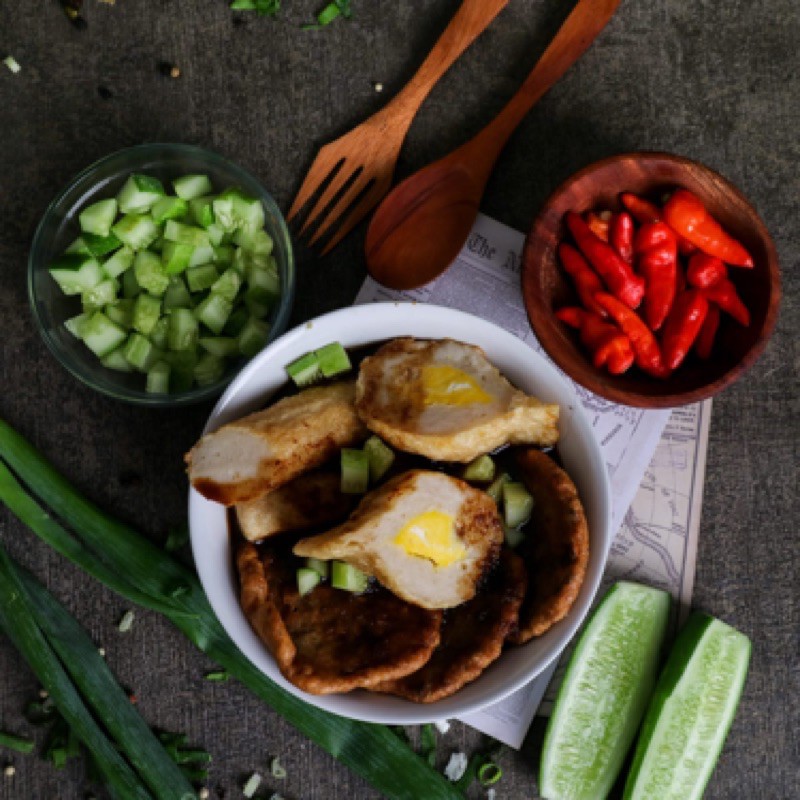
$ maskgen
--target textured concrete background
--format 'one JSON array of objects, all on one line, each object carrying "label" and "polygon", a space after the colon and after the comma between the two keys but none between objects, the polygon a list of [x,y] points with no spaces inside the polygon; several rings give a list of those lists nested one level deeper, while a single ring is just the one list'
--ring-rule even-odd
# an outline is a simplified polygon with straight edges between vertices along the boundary
[{"label": "textured concrete background", "polygon": [[[112,150],[146,141],[185,141],[217,150],[256,173],[286,209],[318,146],[373,112],[406,81],[459,3],[454,0],[353,0],[354,20],[316,33],[298,28],[319,6],[310,0],[286,0],[279,20],[229,12],[226,2],[119,2],[113,7],[86,0],[87,30],[73,29],[54,2],[18,1],[0,4],[0,51],[12,52],[24,69],[15,77],[0,67],[0,412],[100,504],[159,538],[184,516],[186,489],[180,458],[202,427],[211,405],[176,412],[140,410],[106,399],[81,386],[55,363],[32,326],[25,291],[26,258],[34,227],[54,194],[79,170]],[[800,679],[800,549],[797,542],[798,294],[800,163],[800,11],[796,0],[626,1],[596,45],[535,110],[512,139],[487,189],[485,212],[524,230],[549,192],[573,171],[602,156],[633,149],[665,149],[695,158],[718,170],[742,188],[762,214],[778,245],[784,276],[784,301],[778,329],[765,355],[744,379],[715,401],[696,588],[696,606],[723,618],[753,637],[753,664],[743,701],[706,798],[792,800],[800,796],[798,694]],[[141,711],[152,724],[183,732],[215,754],[210,783],[222,796],[238,798],[242,779],[279,754],[290,777],[270,786],[290,798],[339,800],[376,797],[368,786],[302,738],[237,684],[210,684],[201,677],[211,665],[155,614],[139,612],[131,632],[121,636],[114,627],[127,605],[69,566],[0,510],[0,534],[15,557],[35,570],[105,648],[120,682],[136,690]],[[409,133],[400,168],[404,175],[446,152],[479,129],[513,92],[564,15],[564,4],[549,0],[512,0],[503,14],[435,89]],[[362,278],[363,227],[322,262],[300,249],[296,321],[350,303]],[[16,763],[16,777],[0,781],[1,800],[84,797],[83,769],[75,764],[60,772],[36,758],[0,755]],[[35,682],[9,643],[0,639],[0,729],[25,730],[20,710],[36,689]],[[505,751],[498,798],[533,798],[541,729],[537,722],[521,754]],[[481,737],[456,724],[440,747],[442,761],[453,748],[477,748]],[[164,59],[182,69],[180,80],[164,79],[156,67]],[[375,94],[373,81],[384,82],[384,95]]]}]

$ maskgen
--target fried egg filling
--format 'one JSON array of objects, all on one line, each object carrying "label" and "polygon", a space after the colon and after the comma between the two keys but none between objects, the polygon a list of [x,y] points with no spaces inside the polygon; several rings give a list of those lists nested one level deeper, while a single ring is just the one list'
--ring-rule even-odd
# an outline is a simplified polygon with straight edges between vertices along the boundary
[{"label": "fried egg filling", "polygon": [[446,567],[464,558],[468,552],[456,534],[454,517],[439,510],[430,510],[411,518],[401,529],[393,541],[409,555],[427,559],[438,567]]}]

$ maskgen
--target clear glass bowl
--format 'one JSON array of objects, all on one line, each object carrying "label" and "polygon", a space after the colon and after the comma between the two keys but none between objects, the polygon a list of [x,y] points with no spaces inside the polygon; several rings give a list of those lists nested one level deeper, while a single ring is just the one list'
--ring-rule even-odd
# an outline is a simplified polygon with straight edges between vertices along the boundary
[{"label": "clear glass bowl", "polygon": [[85,345],[66,330],[63,322],[81,312],[80,297],[64,295],[48,271],[49,264],[79,235],[78,214],[87,204],[115,195],[130,174],[136,172],[154,175],[166,184],[181,174],[201,173],[208,174],[217,192],[234,185],[261,199],[265,212],[265,228],[274,241],[274,253],[278,266],[282,291],[280,300],[269,314],[270,341],[281,335],[286,328],[292,308],[295,286],[295,267],[290,237],[284,218],[271,196],[251,174],[217,154],[193,146],[180,144],[144,144],[113,153],[85,169],[55,198],[46,211],[36,231],[29,257],[28,276],[29,297],[35,321],[49,349],[66,369],[86,385],[109,396],[131,403],[155,407],[183,406],[218,396],[248,359],[232,361],[224,376],[217,383],[174,394],[150,394],[145,391],[145,376],[139,372],[123,373],[107,369]]}]

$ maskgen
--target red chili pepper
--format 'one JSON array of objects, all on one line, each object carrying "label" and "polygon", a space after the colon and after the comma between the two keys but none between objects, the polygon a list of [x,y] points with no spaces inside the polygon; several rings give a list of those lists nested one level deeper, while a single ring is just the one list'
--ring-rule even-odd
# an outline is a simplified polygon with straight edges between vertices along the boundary
[{"label": "red chili pepper", "polygon": [[637,264],[639,273],[644,277],[646,285],[644,304],[644,316],[651,330],[656,331],[661,328],[673,304],[677,291],[677,274],[678,268],[676,236],[664,222],[645,223],[637,232],[634,244],[634,251],[638,257]]},{"label": "red chili pepper", "polygon": [[604,242],[609,242],[609,219],[605,219],[602,215],[595,212],[591,211],[585,213],[585,219],[586,223],[592,232]]},{"label": "red chili pepper", "polygon": [[579,329],[580,340],[592,353],[594,366],[598,368],[605,367],[611,374],[618,375],[628,370],[634,361],[634,354],[629,337],[596,314],[576,307],[566,307],[556,311],[556,317],[570,326]]},{"label": "red chili pepper", "polygon": [[635,312],[610,294],[600,293],[596,297],[599,304],[604,308],[630,340],[634,353],[636,365],[644,371],[656,377],[663,378],[668,377],[669,371],[664,364],[659,346],[652,332]]},{"label": "red chili pepper", "polygon": [[718,222],[710,215],[700,199],[686,189],[677,189],[665,205],[663,211],[664,219],[677,234],[683,237],[704,252],[717,257],[728,264],[750,268],[754,266],[753,258],[740,243],[725,232]]},{"label": "red chili pepper", "polygon": [[632,216],[627,212],[620,212],[612,216],[609,228],[609,242],[619,255],[629,264],[633,262],[633,250],[634,224]]},{"label": "red chili pepper", "polygon": [[708,311],[708,302],[703,292],[696,289],[689,289],[676,297],[673,307],[665,324],[661,342],[664,363],[668,369],[674,370],[682,363],[698,336],[702,327]]},{"label": "red chili pepper", "polygon": [[620,195],[620,200],[622,204],[639,224],[643,224],[659,222],[662,216],[661,211],[656,205],[645,199],[633,193],[625,192]]},{"label": "red chili pepper", "polygon": [[676,271],[676,294],[682,292],[686,289],[687,284],[687,280],[685,272],[682,265],[678,263]]},{"label": "red chili pepper", "polygon": [[713,304],[709,304],[707,314],[695,343],[695,351],[701,359],[708,359],[712,352],[714,341],[720,322],[720,312],[718,307]]},{"label": "red chili pepper", "polygon": [[579,297],[585,308],[602,316],[607,316],[605,312],[593,298],[596,293],[604,291],[604,287],[601,280],[581,254],[572,246],[563,242],[558,249],[559,258],[566,272],[570,275]]},{"label": "red chili pepper", "polygon": [[701,252],[697,252],[690,258],[686,274],[689,284],[697,288],[705,289],[726,278],[728,273],[725,264],[718,258]]},{"label": "red chili pepper", "polygon": [[706,298],[728,314],[746,328],[750,323],[750,312],[739,297],[733,284],[729,279],[724,278],[703,291]]},{"label": "red chili pepper", "polygon": [[603,280],[611,293],[631,308],[636,308],[641,302],[644,292],[644,280],[633,273],[631,266],[624,261],[611,246],[594,235],[582,218],[576,212],[568,212],[566,216],[567,226],[574,237],[579,249]]}]

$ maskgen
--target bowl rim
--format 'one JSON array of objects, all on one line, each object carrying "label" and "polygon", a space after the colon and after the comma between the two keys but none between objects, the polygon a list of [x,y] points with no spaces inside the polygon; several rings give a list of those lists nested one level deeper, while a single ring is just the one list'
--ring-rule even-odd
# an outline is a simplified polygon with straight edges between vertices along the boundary
[{"label": "bowl rim", "polygon": [[[406,335],[434,339],[455,337],[495,351],[495,359],[504,353],[506,358],[530,371],[530,381],[541,381],[542,395],[562,398],[561,437],[570,453],[571,470],[582,490],[592,524],[589,568],[579,595],[568,616],[538,639],[521,647],[536,645],[523,666],[514,665],[515,677],[489,678],[481,695],[469,701],[458,697],[468,686],[446,699],[427,705],[381,695],[360,693],[320,696],[309,695],[284,679],[262,642],[254,634],[240,607],[225,520],[225,509],[190,488],[188,500],[191,547],[200,580],[216,616],[238,648],[268,677],[297,697],[327,711],[358,720],[391,724],[414,724],[463,716],[498,702],[539,676],[562,652],[576,634],[598,593],[612,539],[610,484],[602,454],[574,388],[550,363],[517,337],[490,322],[454,309],[426,304],[387,302],[351,307],[328,313],[293,328],[261,352],[232,382],[211,413],[204,428],[204,434],[263,405],[263,399],[285,383],[282,368],[289,361],[321,343],[315,339],[350,336],[349,347]],[[578,458],[584,461],[581,480],[574,473]],[[225,537],[214,536],[221,525],[226,528]]]},{"label": "bowl rim", "polygon": [[[523,249],[521,282],[523,291],[523,300],[531,327],[548,356],[567,374],[578,383],[595,394],[618,404],[646,408],[672,408],[708,399],[729,386],[746,372],[762,354],[767,345],[777,322],[782,293],[777,249],[765,223],[754,206],[734,184],[716,170],[702,163],[684,156],[664,151],[645,150],[624,152],[602,158],[585,166],[561,182],[548,196],[527,231]],[[576,182],[597,171],[627,161],[667,162],[684,168],[688,167],[707,174],[724,187],[753,217],[756,235],[763,241],[767,256],[767,268],[770,278],[769,303],[761,334],[740,360],[714,381],[691,390],[661,394],[649,394],[618,388],[613,384],[614,376],[578,376],[573,374],[561,353],[546,346],[547,338],[540,333],[551,325],[553,315],[538,291],[529,290],[537,266],[529,266],[528,252],[533,246],[533,237],[553,203]]]},{"label": "bowl rim", "polygon": [[[37,328],[47,347],[58,363],[82,384],[108,397],[142,407],[169,408],[193,405],[218,396],[237,375],[239,371],[232,371],[216,383],[181,393],[166,395],[148,395],[143,391],[134,394],[126,387],[115,387],[113,383],[99,384],[76,367],[72,358],[50,335],[40,313],[34,274],[39,269],[37,257],[44,244],[45,226],[61,201],[81,182],[88,181],[108,163],[122,158],[145,157],[150,153],[157,156],[159,151],[178,156],[182,155],[214,164],[221,169],[251,181],[260,188],[260,200],[278,223],[278,229],[273,232],[279,236],[286,255],[286,284],[282,293],[274,322],[269,333],[268,345],[285,332],[293,309],[296,284],[295,258],[291,237],[286,220],[276,202],[260,180],[248,170],[217,152],[191,144],[164,142],[147,142],[116,150],[95,161],[73,176],[57,193],[47,206],[36,227],[28,256],[27,287],[29,306]],[[137,168],[131,164],[129,172]]]}]

